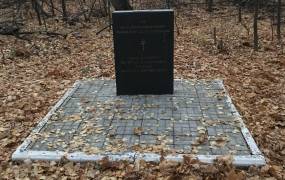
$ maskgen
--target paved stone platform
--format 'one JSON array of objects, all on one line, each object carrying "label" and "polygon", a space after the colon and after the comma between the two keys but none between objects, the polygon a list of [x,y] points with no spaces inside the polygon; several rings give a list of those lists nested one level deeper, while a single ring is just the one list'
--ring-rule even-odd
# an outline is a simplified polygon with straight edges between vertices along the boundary
[{"label": "paved stone platform", "polygon": [[160,152],[163,151],[168,154],[167,158],[174,160],[181,160],[184,154],[195,154],[201,161],[210,162],[218,156],[232,154],[237,165],[245,166],[254,164],[261,165],[265,163],[264,159],[249,132],[244,125],[240,116],[236,110],[224,88],[222,81],[218,80],[206,81],[174,80],[174,95],[156,95],[116,96],[115,80],[87,80],[77,82],[51,110],[33,131],[31,134],[12,156],[13,160],[29,159],[58,160],[64,156],[71,160],[78,161],[97,160],[107,155],[112,159],[133,159],[140,158],[152,161],[158,160]]}]

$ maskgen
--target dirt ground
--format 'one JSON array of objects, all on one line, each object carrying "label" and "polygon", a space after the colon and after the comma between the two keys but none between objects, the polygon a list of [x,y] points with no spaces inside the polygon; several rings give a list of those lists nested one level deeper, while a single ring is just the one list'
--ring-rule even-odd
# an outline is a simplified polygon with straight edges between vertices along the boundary
[{"label": "dirt ground", "polygon": [[[115,78],[112,37],[112,32],[107,30],[98,35],[95,33],[106,24],[103,19],[88,24],[80,23],[75,26],[68,26],[50,20],[47,27],[64,32],[70,32],[66,38],[41,35],[31,36],[32,41],[21,40],[11,36],[0,36],[0,149],[0,179],[89,179],[95,178],[112,179],[120,178],[133,179],[207,179],[285,179],[285,51],[276,41],[276,37],[272,42],[270,22],[268,18],[264,18],[259,21],[260,48],[258,52],[253,51],[252,38],[252,14],[244,14],[242,23],[238,23],[235,16],[216,18],[221,15],[229,15],[233,9],[225,9],[215,12],[220,15],[210,15],[202,9],[182,7],[176,10],[175,49],[175,78],[202,79],[223,79],[232,99],[242,116],[246,124],[267,160],[267,165],[261,168],[251,167],[245,170],[237,169],[231,165],[231,157],[227,156],[218,160],[212,165],[206,165],[197,161],[190,156],[185,158],[183,163],[166,162],[163,158],[160,163],[147,163],[142,161],[133,163],[125,162],[111,162],[105,159],[97,163],[74,163],[63,160],[59,162],[32,162],[28,160],[23,163],[11,163],[11,155],[29,134],[39,121],[76,80],[88,78]],[[216,28],[217,41],[219,46],[214,46],[213,28]],[[284,34],[285,29],[283,26],[283,40],[285,40]]]}]

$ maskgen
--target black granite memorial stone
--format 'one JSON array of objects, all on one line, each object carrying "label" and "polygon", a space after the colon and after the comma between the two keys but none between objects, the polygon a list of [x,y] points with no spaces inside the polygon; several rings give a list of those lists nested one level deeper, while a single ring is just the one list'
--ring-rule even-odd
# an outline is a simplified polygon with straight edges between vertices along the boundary
[{"label": "black granite memorial stone", "polygon": [[115,61],[116,79],[117,95],[123,95],[148,94],[173,94],[173,66],[174,26],[174,19],[173,10],[141,10],[139,11],[115,11],[113,14],[113,29],[114,41]]}]

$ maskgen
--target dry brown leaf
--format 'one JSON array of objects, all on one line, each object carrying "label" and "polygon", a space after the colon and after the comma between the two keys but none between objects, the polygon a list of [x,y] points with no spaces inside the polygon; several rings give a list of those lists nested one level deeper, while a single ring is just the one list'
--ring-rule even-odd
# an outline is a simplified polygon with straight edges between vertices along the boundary
[{"label": "dry brown leaf", "polygon": [[224,147],[229,140],[230,139],[226,136],[217,136],[219,137],[214,137],[216,138],[212,141],[210,141],[210,145],[213,147]]},{"label": "dry brown leaf", "polygon": [[241,172],[236,172],[236,170],[232,169],[227,175],[226,179],[229,180],[245,180],[246,178],[245,174]]},{"label": "dry brown leaf", "polygon": [[137,127],[133,129],[134,135],[140,136],[141,134],[142,136],[143,130],[143,128],[141,127]]}]

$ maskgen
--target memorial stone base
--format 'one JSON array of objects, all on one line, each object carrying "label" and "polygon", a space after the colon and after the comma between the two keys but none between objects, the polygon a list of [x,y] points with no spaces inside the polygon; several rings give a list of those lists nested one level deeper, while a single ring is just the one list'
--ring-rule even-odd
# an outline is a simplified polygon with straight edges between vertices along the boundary
[{"label": "memorial stone base", "polygon": [[218,156],[231,154],[234,159],[234,164],[240,166],[261,165],[265,164],[264,158],[238,113],[225,89],[221,80],[174,80],[174,93],[170,95],[148,95],[116,96],[116,85],[114,80],[86,80],[76,82],[73,86],[38,124],[31,134],[15,152],[12,157],[13,160],[59,160],[64,157],[72,161],[95,161],[107,156],[112,160],[130,160],[143,159],[147,161],[159,161],[161,152],[165,152],[167,160],[182,161],[185,154],[193,154],[203,162],[210,163]]}]

